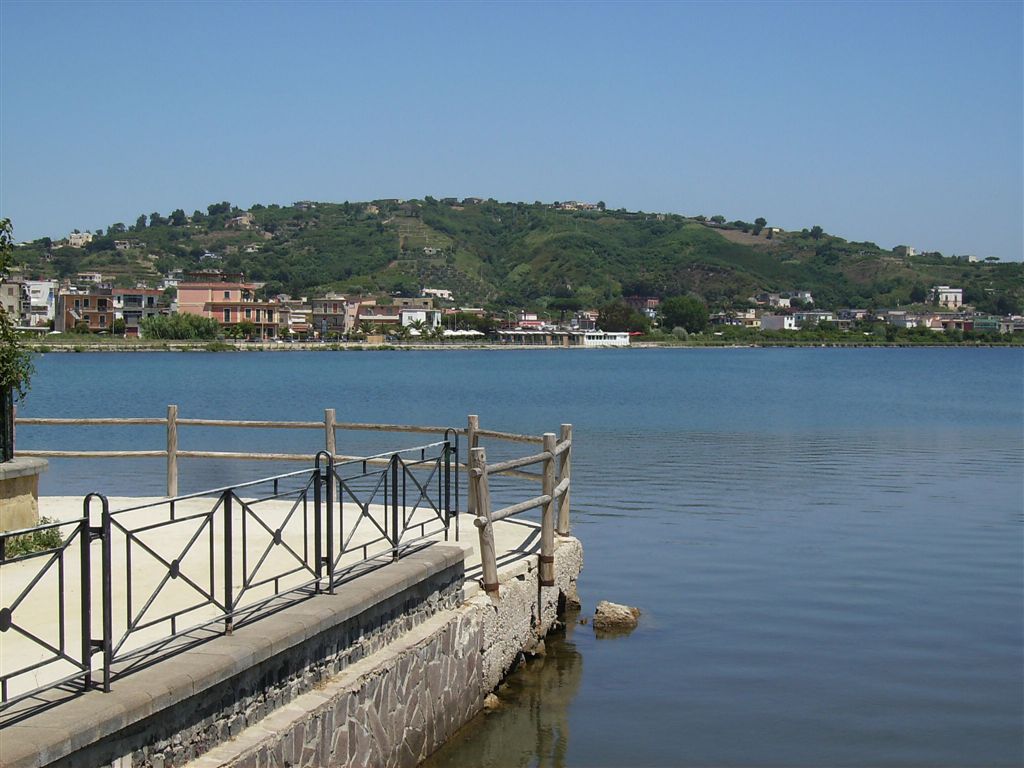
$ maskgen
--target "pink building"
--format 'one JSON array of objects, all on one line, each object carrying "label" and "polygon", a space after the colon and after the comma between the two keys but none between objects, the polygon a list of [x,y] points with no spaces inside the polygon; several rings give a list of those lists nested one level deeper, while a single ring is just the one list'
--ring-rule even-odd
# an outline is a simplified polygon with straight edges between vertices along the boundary
[{"label": "pink building", "polygon": [[178,287],[178,312],[216,319],[225,328],[243,323],[251,323],[256,329],[256,334],[261,338],[276,338],[288,324],[287,309],[278,301],[257,301],[255,297],[256,285],[239,281],[205,281],[201,282],[181,282]]}]

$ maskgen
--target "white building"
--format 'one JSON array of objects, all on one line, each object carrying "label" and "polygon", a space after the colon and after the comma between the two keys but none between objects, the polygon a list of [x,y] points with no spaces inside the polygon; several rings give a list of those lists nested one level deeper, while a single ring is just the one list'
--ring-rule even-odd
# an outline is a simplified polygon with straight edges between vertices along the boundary
[{"label": "white building", "polygon": [[766,314],[761,317],[760,324],[761,330],[797,330],[797,325],[796,318],[792,315],[772,315]]},{"label": "white building", "polygon": [[596,330],[594,331],[586,331],[580,333],[576,345],[586,347],[626,347],[630,346],[630,340],[629,333],[625,332],[605,332]]},{"label": "white building", "polygon": [[68,244],[72,247],[80,248],[93,241],[93,234],[89,232],[79,233],[80,232],[75,232],[68,235]]},{"label": "white building", "polygon": [[937,301],[938,305],[950,309],[957,309],[963,305],[963,289],[946,286],[936,286],[932,288],[931,295],[932,299]]},{"label": "white building", "polygon": [[400,317],[400,322],[402,326],[409,327],[418,321],[423,323],[425,327],[432,330],[441,324],[441,310],[418,308],[402,308],[399,313]]},{"label": "white building", "polygon": [[30,307],[29,311],[28,324],[32,326],[42,326],[55,319],[56,298],[58,283],[52,280],[26,280],[24,284],[28,292]]},{"label": "white building", "polygon": [[793,319],[798,327],[811,327],[816,326],[823,322],[836,322],[836,317],[833,312],[824,310],[812,310],[810,311],[793,311]]},{"label": "white building", "polygon": [[422,291],[422,295],[436,298],[436,299],[453,300],[453,294],[451,290],[446,289],[424,288]]}]

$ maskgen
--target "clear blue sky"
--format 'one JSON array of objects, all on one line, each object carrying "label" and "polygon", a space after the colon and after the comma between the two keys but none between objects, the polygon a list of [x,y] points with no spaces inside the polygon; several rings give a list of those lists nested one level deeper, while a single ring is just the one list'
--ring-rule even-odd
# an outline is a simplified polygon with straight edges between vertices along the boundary
[{"label": "clear blue sky", "polygon": [[784,3],[176,3],[0,2],[0,215],[12,218],[17,240],[132,222],[141,213],[200,208],[224,198],[235,203],[366,200],[378,197],[479,196],[512,201],[603,200],[611,207],[752,219],[761,216],[786,229],[819,225],[849,239],[1019,260],[1024,246],[1023,3]]}]

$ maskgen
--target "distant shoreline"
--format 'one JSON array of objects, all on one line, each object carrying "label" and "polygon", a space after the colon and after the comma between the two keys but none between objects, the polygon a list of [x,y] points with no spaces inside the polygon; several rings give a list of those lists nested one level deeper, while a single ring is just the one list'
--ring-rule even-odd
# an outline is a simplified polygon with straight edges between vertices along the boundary
[{"label": "distant shoreline", "polygon": [[706,349],[822,348],[840,349],[845,348],[1024,348],[1024,342],[1009,342],[1003,343],[964,341],[941,344],[931,343],[884,342],[874,343],[861,341],[846,343],[838,342],[774,340],[756,343],[668,343],[653,341],[638,342],[627,347],[567,347],[551,345],[475,344],[458,343],[436,344],[406,344],[396,343],[376,345],[355,342],[339,343],[299,342],[288,343],[171,341],[133,342],[38,343],[24,345],[30,352],[38,354],[99,352],[164,353],[171,352],[285,352],[308,351],[316,352],[445,351],[589,351],[599,349],[623,351],[634,350],[665,349],[693,350]]}]

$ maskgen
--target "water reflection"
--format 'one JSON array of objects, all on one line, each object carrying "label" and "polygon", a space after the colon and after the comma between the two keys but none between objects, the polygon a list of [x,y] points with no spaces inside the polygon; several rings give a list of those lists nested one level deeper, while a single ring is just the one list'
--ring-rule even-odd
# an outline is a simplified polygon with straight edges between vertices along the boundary
[{"label": "water reflection", "polygon": [[528,660],[510,676],[498,692],[503,707],[492,712],[478,715],[465,726],[435,754],[423,764],[423,768],[512,768],[522,766],[537,766],[541,768],[561,768],[567,764],[566,758],[569,747],[569,708],[580,687],[583,670],[583,659],[572,639],[577,621],[577,614],[568,614],[565,630],[547,638],[547,656]]}]

